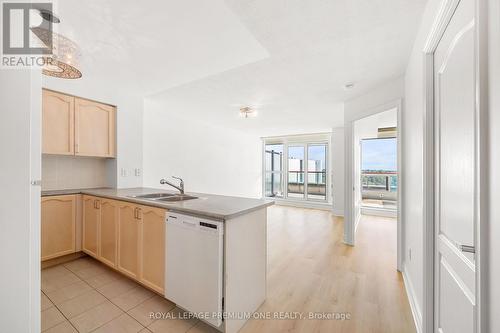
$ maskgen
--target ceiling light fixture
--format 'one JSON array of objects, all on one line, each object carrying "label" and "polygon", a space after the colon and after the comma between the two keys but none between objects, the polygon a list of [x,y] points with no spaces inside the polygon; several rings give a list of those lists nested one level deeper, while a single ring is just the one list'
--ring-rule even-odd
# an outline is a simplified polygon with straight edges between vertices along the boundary
[{"label": "ceiling light fixture", "polygon": [[353,88],[354,88],[354,83],[347,83],[342,87],[346,90],[349,90]]},{"label": "ceiling light fixture", "polygon": [[[31,30],[45,45],[52,45],[52,54],[50,55],[44,56],[44,65],[42,69],[42,73],[48,76],[67,79],[77,79],[82,77],[81,71],[77,69],[80,54],[78,45],[67,37],[61,35],[43,28],[37,27],[32,27]],[[61,21],[51,11],[40,10],[40,16],[45,20],[55,23],[59,23]]]},{"label": "ceiling light fixture", "polygon": [[240,110],[240,116],[245,118],[254,117],[257,115],[257,111],[249,107],[241,107]]},{"label": "ceiling light fixture", "polygon": [[40,9],[39,12],[40,16],[45,20],[49,21],[53,23],[60,23],[60,19],[51,12],[51,11]]}]

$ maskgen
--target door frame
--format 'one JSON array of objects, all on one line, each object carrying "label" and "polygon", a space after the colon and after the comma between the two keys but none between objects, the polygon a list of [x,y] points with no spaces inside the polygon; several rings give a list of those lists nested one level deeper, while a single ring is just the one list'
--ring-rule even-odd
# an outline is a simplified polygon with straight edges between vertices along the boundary
[{"label": "door frame", "polygon": [[[430,333],[435,331],[435,242],[436,238],[434,200],[435,159],[434,140],[434,53],[455,11],[461,0],[444,0],[436,16],[433,24],[427,36],[426,42],[422,51],[424,66],[424,102],[423,127],[423,271],[422,332]],[[486,1],[475,0],[475,21],[476,25],[475,40],[475,47],[476,61],[475,68],[477,101],[476,102],[476,171],[477,193],[481,194],[476,199],[477,210],[476,215],[477,223],[475,233],[476,255],[476,333],[480,333],[486,322],[486,311],[481,311],[485,304],[484,290],[480,287],[484,282],[481,271],[485,258],[480,255],[481,252],[485,253],[485,232],[481,227],[481,220],[485,219],[487,211],[486,207],[487,201],[485,190],[487,184],[485,156],[487,158],[487,131],[486,115],[487,109],[487,15]]]},{"label": "door frame", "polygon": [[355,235],[358,223],[357,218],[354,217],[355,209],[355,197],[354,185],[355,171],[354,146],[360,142],[355,142],[354,137],[354,123],[358,120],[392,109],[396,109],[397,115],[397,168],[398,172],[397,179],[398,184],[397,205],[397,259],[396,266],[398,271],[402,271],[404,241],[403,236],[403,229],[404,227],[402,218],[403,214],[402,194],[403,190],[403,178],[404,168],[402,156],[402,131],[402,99],[397,99],[387,103],[364,111],[357,115],[356,117],[345,122],[345,182],[345,205],[344,228],[344,242],[348,245],[355,246]]}]

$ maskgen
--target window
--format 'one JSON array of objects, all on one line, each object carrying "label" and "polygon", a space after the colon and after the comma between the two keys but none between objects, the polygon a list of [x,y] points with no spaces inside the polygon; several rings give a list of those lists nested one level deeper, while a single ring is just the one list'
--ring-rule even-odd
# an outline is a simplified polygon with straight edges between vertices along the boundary
[{"label": "window", "polygon": [[397,191],[398,187],[397,180],[397,138],[377,138],[375,139],[365,139],[361,140],[361,173],[362,205],[366,207],[371,207],[392,209],[396,209],[397,205]]},{"label": "window", "polygon": [[308,165],[307,188],[308,198],[312,199],[325,200],[327,199],[326,194],[326,185],[327,175],[326,168],[327,144],[309,144],[308,147]]},{"label": "window", "polygon": [[265,197],[283,197],[283,144],[270,144],[265,146]]},{"label": "window", "polygon": [[328,165],[329,135],[322,135],[320,140],[299,140],[294,137],[292,142],[287,142],[287,138],[279,139],[273,138],[271,143],[265,143],[265,150],[264,157],[265,161],[264,172],[264,193],[266,197],[272,197],[284,199],[328,202],[328,180],[329,174]]},{"label": "window", "polygon": [[305,173],[305,151],[304,146],[288,146],[288,187],[287,189],[288,197],[303,198],[305,197],[305,189],[304,185]]}]

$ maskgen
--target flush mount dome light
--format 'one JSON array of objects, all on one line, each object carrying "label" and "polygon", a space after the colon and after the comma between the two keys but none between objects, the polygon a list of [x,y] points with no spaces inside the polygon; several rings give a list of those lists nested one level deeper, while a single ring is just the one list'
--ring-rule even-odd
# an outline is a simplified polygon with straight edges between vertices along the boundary
[{"label": "flush mount dome light", "polygon": [[244,118],[255,117],[257,116],[257,111],[249,107],[241,107],[239,111],[240,111],[240,116]]}]

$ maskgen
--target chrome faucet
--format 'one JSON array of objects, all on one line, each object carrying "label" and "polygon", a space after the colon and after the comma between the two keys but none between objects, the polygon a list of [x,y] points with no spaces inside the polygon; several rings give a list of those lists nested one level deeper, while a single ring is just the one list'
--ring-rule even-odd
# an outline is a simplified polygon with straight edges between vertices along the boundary
[{"label": "chrome faucet", "polygon": [[172,178],[180,180],[180,182],[179,186],[176,185],[170,182],[165,179],[162,179],[160,180],[160,184],[164,185],[165,184],[169,185],[179,190],[181,195],[184,195],[184,182],[182,178],[174,176],[172,176]]}]

